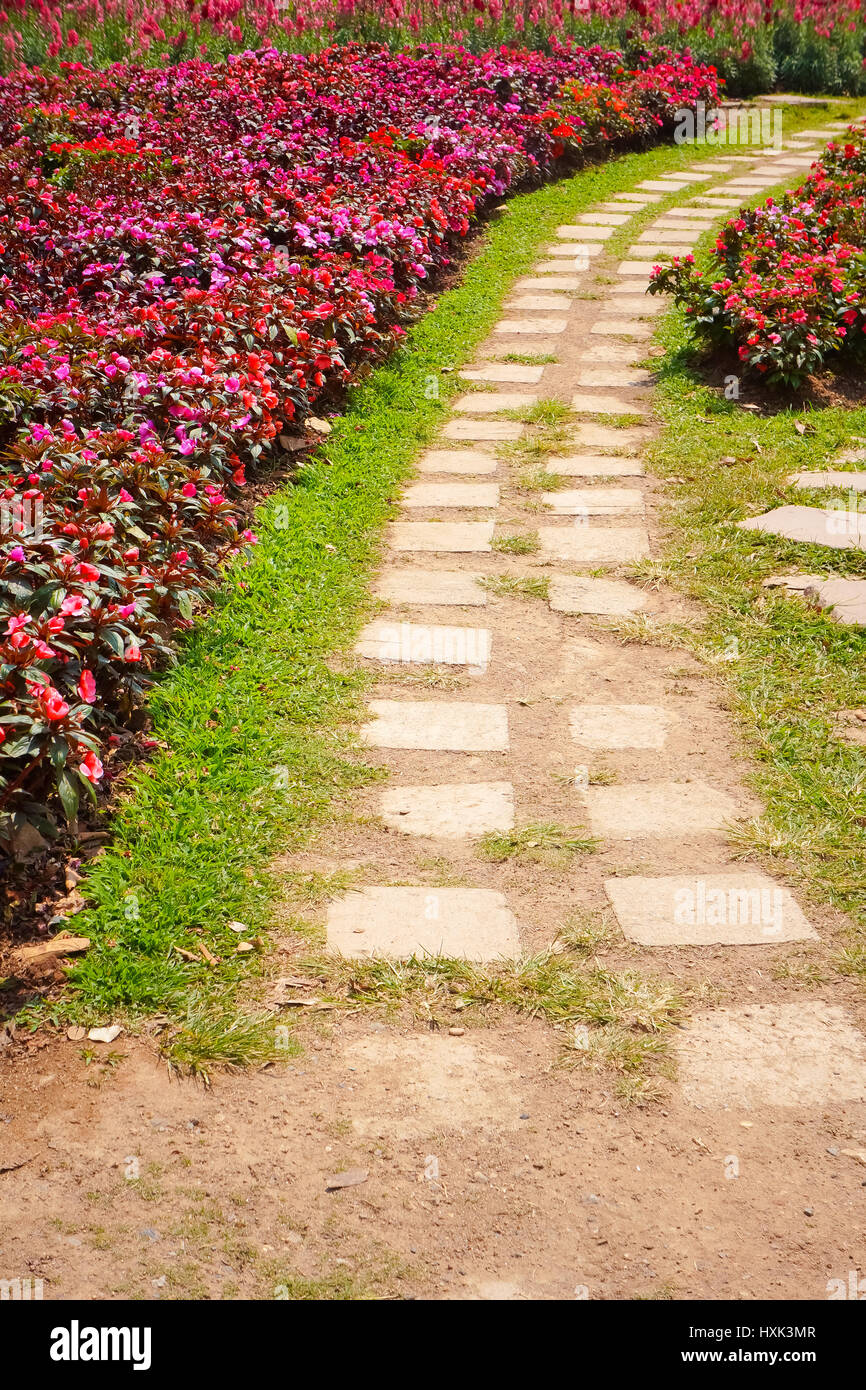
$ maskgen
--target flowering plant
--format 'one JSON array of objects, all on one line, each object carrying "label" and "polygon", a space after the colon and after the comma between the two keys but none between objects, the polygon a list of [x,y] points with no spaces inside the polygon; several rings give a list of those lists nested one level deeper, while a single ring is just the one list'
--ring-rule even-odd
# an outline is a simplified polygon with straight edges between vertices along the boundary
[{"label": "flowering plant", "polygon": [[860,362],[866,350],[866,132],[852,128],[840,143],[831,143],[805,183],[776,202],[772,198],[756,210],[743,210],[728,221],[716,243],[709,273],[697,270],[690,256],[655,271],[651,292],[669,292],[684,309],[695,335],[715,345],[734,346],[745,369],[762,375],[768,383],[796,387],[808,376],[830,363]]}]

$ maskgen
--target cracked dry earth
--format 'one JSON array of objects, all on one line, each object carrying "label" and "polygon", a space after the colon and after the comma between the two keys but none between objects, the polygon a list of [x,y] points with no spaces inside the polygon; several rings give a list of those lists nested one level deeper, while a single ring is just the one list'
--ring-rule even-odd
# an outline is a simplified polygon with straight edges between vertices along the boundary
[{"label": "cracked dry earth", "polygon": [[[822,987],[797,989],[796,971],[831,954],[842,919],[735,855],[725,827],[760,810],[744,787],[745,765],[719,684],[686,650],[622,640],[614,625],[644,614],[657,622],[700,618],[681,598],[635,579],[634,564],[658,551],[656,488],[641,459],[652,432],[652,376],[643,368],[659,303],[643,294],[655,255],[692,247],[702,230],[744,197],[808,167],[829,127],[772,152],[722,157],[637,186],[563,227],[532,273],[515,285],[502,319],[464,376],[467,391],[405,492],[376,588],[384,607],[359,637],[358,659],[378,674],[362,741],[389,776],[358,796],[321,851],[286,862],[293,871],[354,871],[353,886],[321,909],[329,947],[349,957],[437,952],[487,963],[550,948],[568,923],[607,918],[603,968],[651,978],[690,997],[688,1014],[673,1034],[671,1078],[638,1105],[621,1100],[616,1072],[584,1064],[585,1039],[536,1019],[504,1013],[451,1030],[368,1010],[304,1019],[302,1054],[256,1075],[219,1077],[212,1091],[169,1079],[143,1040],[123,1046],[127,1059],[102,1086],[89,1087],[74,1045],[49,1043],[24,1065],[7,1067],[2,1110],[5,1162],[25,1162],[0,1176],[2,1272],[44,1279],[45,1297],[283,1297],[310,1279],[318,1294],[459,1299],[826,1298],[828,1281],[866,1269],[863,1206],[866,1152],[866,1013],[853,985],[828,971]],[[522,492],[502,443],[520,440],[522,409],[553,397],[573,408],[567,451],[545,461],[551,492]],[[579,828],[599,845],[563,867],[516,856],[495,863],[476,854],[480,835],[547,823]],[[605,243],[656,202],[665,207],[620,260]],[[500,574],[548,581],[547,598],[509,594],[476,581]],[[504,554],[495,539],[538,532],[538,550]],[[327,1191],[329,1177],[366,1169],[364,1182]],[[621,429],[606,416],[639,417]]]}]

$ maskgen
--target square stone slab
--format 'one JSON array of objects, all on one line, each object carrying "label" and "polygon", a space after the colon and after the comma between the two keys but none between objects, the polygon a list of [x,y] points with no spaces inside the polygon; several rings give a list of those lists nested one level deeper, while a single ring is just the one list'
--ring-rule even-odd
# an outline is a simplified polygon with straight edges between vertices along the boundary
[{"label": "square stone slab", "polygon": [[520,950],[517,923],[502,894],[485,889],[414,887],[371,887],[350,893],[330,906],[327,921],[327,942],[329,949],[350,957],[390,956],[404,959],[416,954],[484,961],[516,957]]},{"label": "square stone slab", "polygon": [[475,474],[482,475],[497,472],[498,460],[492,455],[480,450],[469,449],[443,450],[435,449],[427,451],[419,460],[417,468],[422,473],[463,474]]},{"label": "square stone slab", "polygon": [[557,228],[557,235],[560,239],[579,241],[583,240],[592,241],[603,241],[609,239],[613,233],[614,227],[595,224],[565,225]]},{"label": "square stone slab", "polygon": [[585,262],[594,257],[603,253],[605,248],[600,244],[587,239],[580,241],[564,241],[548,245],[543,250],[548,257],[574,258],[575,262],[579,261]]},{"label": "square stone slab", "polygon": [[723,210],[730,210],[739,209],[742,205],[742,200],[716,195],[704,195],[702,196],[695,196],[692,201],[701,206],[711,207]]},{"label": "square stone slab", "polygon": [[572,526],[568,527],[539,527],[541,555],[544,560],[579,564],[630,563],[649,556],[648,534],[644,528],[637,528]]},{"label": "square stone slab", "polygon": [[644,406],[616,396],[609,397],[599,394],[587,392],[577,392],[572,396],[571,407],[577,413],[600,414],[629,415],[637,414],[641,415],[645,413]]},{"label": "square stone slab", "polygon": [[859,513],[843,508],[815,508],[804,506],[780,506],[761,516],[739,522],[738,526],[745,530],[754,530],[796,541],[814,543],[837,549],[866,549],[866,513]]},{"label": "square stone slab", "polygon": [[377,619],[363,628],[355,647],[356,655],[385,663],[452,665],[466,667],[482,673],[489,664],[491,648],[491,635],[488,629],[430,624],[418,624]]},{"label": "square stone slab", "polygon": [[403,506],[409,509],[430,508],[494,508],[498,506],[500,497],[499,485],[492,483],[472,483],[458,482],[428,483],[412,483],[406,490],[401,500]]},{"label": "square stone slab", "polygon": [[644,592],[624,582],[568,575],[552,576],[549,582],[549,606],[554,611],[572,614],[629,615],[648,606]]},{"label": "square stone slab", "polygon": [[859,472],[835,470],[802,472],[791,475],[788,480],[791,485],[804,489],[841,488],[856,491],[866,491],[866,472]]},{"label": "square stone slab", "polygon": [[484,420],[456,419],[448,422],[444,427],[443,434],[445,438],[478,442],[487,442],[512,441],[520,438],[523,430],[523,425],[519,421],[505,420]]},{"label": "square stone slab", "polygon": [[471,381],[504,383],[508,382],[530,384],[538,384],[544,370],[544,365],[513,363],[503,363],[491,362],[476,368],[463,369],[458,375],[461,379]]},{"label": "square stone slab", "polygon": [[[587,265],[582,262],[580,266],[570,265],[568,259],[552,259],[548,258],[533,265],[531,278],[546,276],[555,276],[560,279],[569,274],[578,281],[578,287],[582,282],[580,276],[573,272],[587,269]],[[534,343],[532,348],[537,349]]]},{"label": "square stone slab", "polygon": [[598,454],[584,454],[586,455],[554,456],[547,459],[546,472],[563,476],[607,477],[620,476],[642,476],[644,472],[642,463],[636,456],[620,457]]},{"label": "square stone slab", "polygon": [[[641,181],[637,184],[637,188],[651,192],[656,192],[668,194],[675,190],[675,186],[668,181],[664,181],[660,178]],[[683,187],[692,181],[687,179],[683,181]]]},{"label": "square stone slab", "polygon": [[590,333],[594,335],[631,337],[637,339],[644,339],[649,337],[652,331],[651,326],[639,319],[623,319],[601,319],[591,326]]},{"label": "square stone slab", "polygon": [[621,262],[617,269],[617,273],[622,276],[632,276],[647,280],[651,277],[654,267],[658,264],[658,260],[636,260],[628,259]]},{"label": "square stone slab", "polygon": [[597,225],[614,226],[622,225],[629,220],[629,214],[605,211],[581,214],[578,218],[578,223],[582,226],[597,224]]},{"label": "square stone slab", "polygon": [[539,312],[550,310],[568,312],[574,307],[575,302],[569,295],[554,293],[531,293],[516,296],[508,301],[507,307],[509,310]]},{"label": "square stone slab", "polygon": [[692,253],[694,243],[669,244],[665,243],[654,243],[637,246],[633,249],[639,254],[653,257],[652,266],[657,265],[660,261],[665,262],[668,258],[677,257],[682,258]]},{"label": "square stone slab", "polygon": [[677,1049],[681,1092],[687,1103],[703,1108],[823,1107],[841,1102],[866,1100],[866,1041],[845,1009],[813,999],[792,1003],[751,1005],[742,1009],[719,1009],[697,1014],[682,1030]]},{"label": "square stone slab", "polygon": [[397,552],[480,553],[490,552],[494,531],[494,521],[478,522],[394,522],[389,529],[388,538],[391,549]]},{"label": "square stone slab", "polygon": [[628,344],[619,344],[601,343],[591,345],[581,353],[580,360],[581,364],[592,365],[599,363],[610,365],[629,366],[634,368],[639,360],[645,355],[643,350],[634,345]]},{"label": "square stone slab", "polygon": [[593,833],[603,838],[621,840],[661,836],[689,838],[722,830],[726,822],[739,815],[739,806],[726,793],[704,782],[694,781],[688,783],[660,782],[590,787],[586,789],[585,796]]},{"label": "square stone slab", "polygon": [[507,711],[505,706],[465,702],[373,700],[369,704],[370,712],[377,718],[361,728],[361,738],[368,746],[433,751],[507,751],[509,746]]},{"label": "square stone slab", "polygon": [[660,707],[649,705],[585,704],[571,708],[569,719],[572,739],[580,746],[598,751],[635,749],[646,750],[657,750],[664,747],[669,726],[678,721],[674,714]]},{"label": "square stone slab", "polygon": [[477,391],[461,397],[454,402],[454,412],[466,414],[492,414],[506,410],[517,410],[534,405],[538,398],[536,393],[512,392],[487,392]]},{"label": "square stone slab", "polygon": [[482,576],[462,571],[428,570],[408,566],[404,568],[385,569],[375,584],[374,591],[377,596],[392,603],[410,605],[433,605],[486,606],[487,594],[476,581]]},{"label": "square stone slab", "polygon": [[866,626],[866,580],[836,578],[820,582],[811,590],[821,605],[829,610],[833,618],[843,623]]},{"label": "square stone slab", "polygon": [[686,233],[694,233],[694,241],[699,234],[692,228],[671,231],[659,226],[654,226],[639,234],[635,245],[639,246],[645,243],[663,245],[694,244]]},{"label": "square stone slab", "polygon": [[613,427],[588,422],[578,425],[575,435],[576,442],[581,445],[600,448],[629,448],[640,447],[651,438],[649,430],[639,427],[618,429]]},{"label": "square stone slab", "polygon": [[563,333],[567,325],[567,320],[563,318],[541,317],[528,317],[524,319],[505,319],[496,324],[493,331],[498,335],[520,336],[524,335],[557,334]]},{"label": "square stone slab", "polygon": [[657,877],[623,877],[606,880],[604,886],[625,937],[645,946],[692,945],[743,945],[819,939],[788,889],[760,872],[747,872]]},{"label": "square stone slab", "polygon": [[653,378],[651,374],[636,368],[608,367],[583,367],[578,371],[577,384],[582,387],[625,388],[645,387],[653,384]]},{"label": "square stone slab", "polygon": [[514,290],[522,292],[557,290],[578,290],[582,282],[581,277],[577,275],[565,274],[537,276],[524,277],[515,282]]},{"label": "square stone slab", "polygon": [[650,298],[644,291],[637,295],[627,295],[613,294],[602,307],[604,312],[625,316],[635,316],[640,319],[654,316],[666,307],[665,301],[660,298]]},{"label": "square stone slab", "polygon": [[618,205],[625,203],[629,203],[639,205],[648,205],[661,201],[660,195],[655,193],[641,192],[625,192],[614,195],[614,202]]},{"label": "square stone slab", "polygon": [[639,489],[618,487],[594,487],[592,488],[564,489],[543,493],[543,500],[554,513],[560,515],[612,515],[627,512],[642,512],[644,507],[643,494]]},{"label": "square stone slab", "polygon": [[410,835],[457,839],[510,830],[514,824],[514,798],[512,785],[508,782],[482,782],[475,783],[423,786],[388,787],[380,794],[380,815],[388,827]]}]

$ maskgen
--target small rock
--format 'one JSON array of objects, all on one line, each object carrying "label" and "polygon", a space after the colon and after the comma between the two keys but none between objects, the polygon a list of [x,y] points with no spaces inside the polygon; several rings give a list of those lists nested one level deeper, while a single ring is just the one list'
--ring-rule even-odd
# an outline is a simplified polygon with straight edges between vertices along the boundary
[{"label": "small rock", "polygon": [[325,1184],[327,1192],[361,1184],[368,1180],[368,1170],[355,1168],[327,1177]]},{"label": "small rock", "polygon": [[121,1025],[111,1025],[111,1026],[92,1028],[87,1034],[88,1040],[100,1042],[108,1044],[114,1041],[123,1031]]},{"label": "small rock", "polygon": [[464,1027],[452,1027],[448,1029],[449,1033],[449,1036],[459,1037],[464,1035],[465,1031]]},{"label": "small rock", "polygon": [[66,1032],[66,1036],[68,1040],[75,1042],[81,1041],[85,1038],[87,1030],[82,1026],[78,1025],[74,1025],[69,1027]]},{"label": "small rock", "polygon": [[814,1209],[810,1207],[803,1208],[805,1215],[811,1217],[814,1213]]}]

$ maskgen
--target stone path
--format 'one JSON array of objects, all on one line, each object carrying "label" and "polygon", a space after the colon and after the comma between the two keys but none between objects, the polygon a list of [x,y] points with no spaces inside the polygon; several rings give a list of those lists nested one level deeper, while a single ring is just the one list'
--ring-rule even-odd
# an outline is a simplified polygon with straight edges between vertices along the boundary
[{"label": "stone path", "polygon": [[[356,654],[381,666],[381,698],[372,699],[362,740],[382,755],[390,777],[372,808],[390,832],[415,838],[432,855],[444,852],[472,883],[472,845],[479,836],[553,819],[582,825],[601,842],[601,852],[579,869],[587,905],[609,903],[623,938],[650,948],[748,945],[758,952],[786,942],[814,942],[819,935],[790,891],[765,874],[745,870],[732,853],[725,827],[755,810],[738,777],[725,717],[694,694],[673,693],[657,647],[622,647],[598,621],[677,610],[676,601],[635,583],[630,567],[654,553],[653,482],[645,477],[642,454],[653,434],[651,374],[646,363],[652,316],[663,306],[644,292],[656,256],[687,253],[725,211],[811,165],[829,128],[783,148],[696,162],[690,170],[648,179],[560,227],[529,275],[518,281],[498,323],[460,379],[473,388],[457,399],[440,442],[419,460],[420,481],[407,486],[376,591],[387,606],[360,636]],[[505,871],[498,891],[474,886],[430,890],[393,884],[351,893],[331,903],[327,927],[329,946],[348,956],[442,954],[488,963],[551,944],[555,934],[524,892],[519,911],[509,904]],[[742,1091],[767,1103],[779,1103],[775,1075],[763,1058],[768,1016],[720,1009],[685,1029],[679,1050],[693,1104],[728,1104],[734,1095],[707,1055],[708,1036],[737,1049]],[[537,402],[554,398],[573,411],[568,447],[542,460],[554,484],[549,491],[521,492],[515,454]],[[862,544],[866,529],[838,528],[838,514],[805,507],[784,507],[741,525],[843,546]],[[526,601],[487,594],[482,580],[504,575],[547,584],[547,617],[528,617]],[[403,673],[428,667],[463,671],[460,689],[424,699],[400,691]],[[820,1014],[794,1010],[791,1020],[806,1052],[823,1052],[825,1022]],[[665,204],[620,256],[606,248],[639,212]],[[797,1103],[825,1099],[828,1080],[817,1063],[796,1088]],[[866,1098],[866,1076],[859,1066],[842,1067],[833,1093]],[[842,1016],[833,1023],[853,1056],[863,1050],[859,1032]],[[503,554],[498,544],[513,534],[533,538],[527,554]],[[827,486],[825,475],[801,475],[800,487]],[[555,797],[549,784],[555,776],[572,786]]]},{"label": "stone path", "polygon": [[[382,955],[395,1008],[328,1009],[305,962],[312,944],[297,920],[273,941],[279,977],[260,981],[267,1003],[302,1019],[302,1051],[277,1067],[218,1076],[212,1090],[171,1082],[150,1038],[122,1038],[123,1065],[85,1066],[77,1043],[36,1037],[24,1064],[5,1068],[0,1145],[3,1275],[45,1278],[45,1298],[316,1298],[364,1296],[482,1299],[824,1299],[830,1286],[865,1289],[866,1046],[857,982],[826,971],[840,914],[802,900],[767,870],[737,857],[726,827],[761,810],[744,788],[738,745],[720,688],[685,650],[642,636],[700,615],[639,571],[661,551],[655,481],[643,458],[653,434],[653,319],[662,306],[644,292],[657,249],[688,248],[749,190],[806,170],[823,130],[778,152],[704,154],[683,174],[643,180],[564,226],[518,283],[477,359],[459,370],[465,390],[405,491],[374,592],[382,603],[358,637],[357,661],[376,674],[363,731],[366,758],[387,772],[344,807],[310,851],[286,862],[293,883],[312,880],[301,914],[333,875],[326,934],[358,992],[367,958]],[[437,951],[489,965],[504,957],[528,961],[602,925],[585,958],[565,952],[565,967],[591,984],[601,1020],[609,991],[626,981],[625,1043],[639,1035],[646,994],[691,992],[689,1022],[677,1033],[677,1073],[652,1103],[625,1105],[611,1069],[591,1051],[601,1029],[467,1007],[452,977],[429,980],[417,1013],[402,1006],[401,960]],[[596,850],[558,861],[478,852],[481,836],[510,837],[553,825]],[[519,417],[569,407],[564,449],[540,454],[527,445],[537,427]]]}]

